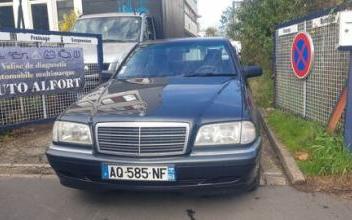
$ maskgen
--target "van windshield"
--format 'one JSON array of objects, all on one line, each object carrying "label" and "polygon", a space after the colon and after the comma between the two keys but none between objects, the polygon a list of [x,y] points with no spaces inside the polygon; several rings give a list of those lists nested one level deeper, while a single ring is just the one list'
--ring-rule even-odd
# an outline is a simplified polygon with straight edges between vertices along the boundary
[{"label": "van windshield", "polygon": [[177,76],[192,77],[215,76],[233,76],[237,74],[229,47],[223,42],[204,41],[200,40],[193,42],[171,42],[167,43],[142,45],[135,50],[121,68],[118,74],[119,79],[135,78],[144,77],[148,78],[155,77],[164,77]]},{"label": "van windshield", "polygon": [[138,42],[140,37],[141,29],[141,18],[137,17],[98,17],[96,18],[90,18],[82,19],[78,20],[72,30],[72,32],[85,33],[98,34],[102,34],[103,42]]}]

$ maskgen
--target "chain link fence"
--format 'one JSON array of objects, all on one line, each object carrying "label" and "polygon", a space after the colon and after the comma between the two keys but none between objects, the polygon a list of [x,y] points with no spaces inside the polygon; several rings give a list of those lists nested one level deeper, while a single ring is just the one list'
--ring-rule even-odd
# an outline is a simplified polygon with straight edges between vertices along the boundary
[{"label": "chain link fence", "polygon": [[[69,47],[79,47],[83,49],[83,53],[85,64],[85,87],[79,91],[58,93],[59,94],[42,95],[19,97],[0,99],[0,128],[7,128],[16,126],[55,118],[69,106],[100,84],[101,80],[102,54],[102,47],[101,38],[99,35],[51,32],[41,33],[43,32],[34,31],[12,30],[11,32],[10,39],[0,39],[0,48],[11,47],[37,47],[35,48],[46,47],[62,48]],[[53,42],[41,40],[23,41],[17,39],[18,33],[33,34],[39,39],[45,39],[45,37],[50,36],[60,37],[61,42]],[[69,43],[64,40],[65,37],[69,37],[74,43]],[[95,57],[92,63],[91,51],[96,51]],[[89,50],[89,61],[85,58]],[[38,36],[43,36],[43,38],[38,38]]]},{"label": "chain link fence", "polygon": [[[339,30],[339,12],[335,13],[309,17],[300,19],[297,23],[290,22],[279,26],[275,34],[275,61],[274,65],[275,73],[275,103],[277,107],[287,110],[304,117],[319,122],[323,124],[327,124],[331,114],[347,82],[349,66],[349,52],[338,50]],[[314,58],[311,72],[307,79],[299,79],[295,76],[291,66],[291,49],[294,38],[299,32],[306,32],[310,34],[314,45]]]}]

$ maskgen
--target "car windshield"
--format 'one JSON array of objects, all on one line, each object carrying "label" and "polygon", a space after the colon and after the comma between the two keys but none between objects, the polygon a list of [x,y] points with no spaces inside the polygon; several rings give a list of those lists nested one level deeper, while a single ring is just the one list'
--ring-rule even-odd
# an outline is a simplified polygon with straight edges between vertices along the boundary
[{"label": "car windshield", "polygon": [[181,75],[186,77],[205,76],[221,76],[228,75],[232,76],[237,74],[227,44],[221,42],[201,41],[195,42],[183,42],[143,45],[135,50],[122,67],[118,75],[118,79],[145,77],[164,77],[177,76]]},{"label": "car windshield", "polygon": [[72,32],[86,33],[97,34],[102,34],[103,41],[108,42],[106,41],[115,42],[136,42],[139,40],[141,28],[141,19],[137,17],[99,17],[97,18],[89,18],[78,20],[72,30]]}]

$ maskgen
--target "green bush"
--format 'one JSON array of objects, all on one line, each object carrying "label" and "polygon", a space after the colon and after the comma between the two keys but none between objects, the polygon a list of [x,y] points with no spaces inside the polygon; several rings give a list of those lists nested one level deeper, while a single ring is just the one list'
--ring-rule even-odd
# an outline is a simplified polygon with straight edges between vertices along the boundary
[{"label": "green bush", "polygon": [[264,74],[263,77],[255,78],[249,80],[249,84],[253,95],[253,97],[257,105],[262,107],[265,108],[271,107],[273,104],[273,90],[274,88],[273,81],[271,78],[270,70],[264,70]]},{"label": "green bush", "polygon": [[315,139],[314,144],[316,145],[312,145],[311,148],[312,155],[310,160],[305,162],[301,162],[301,167],[305,170],[307,174],[314,175],[316,174],[324,176],[329,175],[348,175],[352,174],[352,155],[344,146],[343,138],[340,135],[335,137],[329,135],[323,132],[320,132]]},{"label": "green bush", "polygon": [[59,22],[59,30],[62,31],[66,32],[71,30],[75,23],[78,17],[77,13],[73,10],[64,15],[63,20]]},{"label": "green bush", "polygon": [[344,146],[342,135],[331,136],[325,132],[323,127],[318,123],[299,118],[292,114],[277,110],[274,110],[268,114],[268,123],[273,129],[280,140],[290,151],[294,156],[303,152],[307,154],[308,156],[307,160],[297,160],[299,166],[306,175],[313,176],[322,176],[335,175],[337,176],[352,175],[352,155]]}]

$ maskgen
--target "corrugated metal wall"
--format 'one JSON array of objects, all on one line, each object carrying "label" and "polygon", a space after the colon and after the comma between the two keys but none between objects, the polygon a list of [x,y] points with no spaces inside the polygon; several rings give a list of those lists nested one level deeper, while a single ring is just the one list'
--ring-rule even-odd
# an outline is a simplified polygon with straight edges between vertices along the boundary
[{"label": "corrugated metal wall", "polygon": [[185,36],[184,17],[184,0],[163,0],[163,5],[164,15],[167,15],[166,19],[164,16],[164,30],[165,38],[172,38],[183,37]]},{"label": "corrugated metal wall", "polygon": [[[325,124],[327,123],[334,108],[346,83],[349,65],[349,52],[343,52],[337,49],[339,35],[338,14],[333,14],[301,21],[297,23],[286,26],[282,26],[276,30],[275,49],[275,99],[275,104],[281,108],[319,122]],[[306,32],[310,34],[312,38],[314,46],[314,57],[313,66],[310,74],[307,79],[299,79],[295,76],[291,66],[291,49],[294,38],[298,32]]]}]

